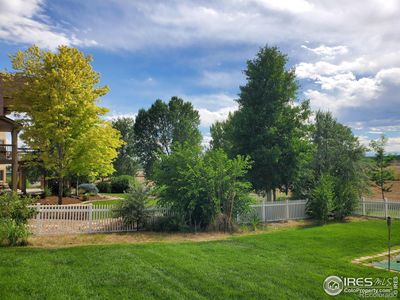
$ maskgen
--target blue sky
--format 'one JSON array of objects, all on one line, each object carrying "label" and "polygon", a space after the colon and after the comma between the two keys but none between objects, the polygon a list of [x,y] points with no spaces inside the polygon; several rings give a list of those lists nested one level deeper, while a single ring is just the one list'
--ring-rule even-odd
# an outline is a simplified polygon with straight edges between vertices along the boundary
[{"label": "blue sky", "polygon": [[349,126],[364,144],[384,133],[389,137],[388,151],[400,152],[400,38],[398,30],[400,26],[400,2],[395,0],[335,1],[309,0],[284,0],[156,1],[92,0],[88,1],[62,0],[0,0],[0,69],[10,68],[8,55],[35,43],[44,49],[55,50],[60,43],[76,47],[94,57],[94,67],[102,76],[102,83],[110,86],[110,93],[102,99],[102,104],[110,109],[109,118],[120,116],[134,116],[141,107],[149,107],[156,98],[166,100],[175,95],[192,102],[201,115],[201,129],[205,136],[205,141],[209,140],[208,127],[217,120],[222,120],[237,107],[235,101],[240,85],[244,83],[243,71],[247,59],[252,58],[260,47],[267,45],[276,45],[290,57],[289,65],[295,68],[302,89],[298,96],[299,100],[309,98],[313,109],[330,110],[342,122]]}]

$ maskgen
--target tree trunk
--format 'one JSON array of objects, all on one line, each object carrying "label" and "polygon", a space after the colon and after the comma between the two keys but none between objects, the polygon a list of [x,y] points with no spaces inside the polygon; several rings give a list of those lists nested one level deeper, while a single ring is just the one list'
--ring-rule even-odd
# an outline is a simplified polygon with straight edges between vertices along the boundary
[{"label": "tree trunk", "polygon": [[269,189],[266,193],[267,202],[272,202],[272,191],[270,190]]},{"label": "tree trunk", "polygon": [[77,176],[76,185],[76,196],[79,196],[78,187],[79,183],[78,178]]},{"label": "tree trunk", "polygon": [[61,205],[62,203],[63,192],[64,184],[63,177],[61,176],[59,176],[58,181],[58,204]]},{"label": "tree trunk", "polygon": [[277,201],[276,200],[276,190],[274,187],[273,192],[273,202]]},{"label": "tree trunk", "polygon": [[58,157],[60,166],[59,166],[58,185],[58,204],[61,205],[62,203],[63,192],[64,184],[64,179],[62,174],[63,158],[63,153],[61,145],[58,145],[57,149],[58,151]]}]

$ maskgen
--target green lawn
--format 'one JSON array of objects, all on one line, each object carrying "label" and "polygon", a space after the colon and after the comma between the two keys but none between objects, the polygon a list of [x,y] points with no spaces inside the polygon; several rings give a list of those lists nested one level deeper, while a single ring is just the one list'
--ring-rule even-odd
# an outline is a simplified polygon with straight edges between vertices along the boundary
[{"label": "green lawn", "polygon": [[114,205],[119,203],[123,199],[120,199],[116,200],[97,200],[96,202],[96,200],[88,202],[89,203],[93,204],[94,206],[107,205]]},{"label": "green lawn", "polygon": [[[116,204],[120,202],[122,200],[120,199],[125,199],[127,194],[121,193],[102,193],[99,195],[113,196],[111,197],[119,198],[119,200],[100,200],[96,201],[96,200],[89,202],[95,205],[112,204]],[[157,200],[154,198],[150,198],[149,200],[148,207],[153,207],[157,206]]]},{"label": "green lawn", "polygon": [[109,196],[121,199],[123,199],[127,196],[126,195],[125,193],[100,193],[100,195],[102,195]]},{"label": "green lawn", "polygon": [[[384,251],[386,246],[386,222],[379,220],[374,220],[296,229],[286,229],[255,235],[236,237],[224,241],[202,242],[129,244],[93,246],[53,249],[27,248],[0,248],[0,299],[86,299],[90,298],[113,299],[259,299],[329,299],[322,289],[322,283],[328,275],[363,277],[387,275],[386,271],[355,265],[350,262],[353,258]],[[400,223],[394,222],[394,242],[399,245]]]}]

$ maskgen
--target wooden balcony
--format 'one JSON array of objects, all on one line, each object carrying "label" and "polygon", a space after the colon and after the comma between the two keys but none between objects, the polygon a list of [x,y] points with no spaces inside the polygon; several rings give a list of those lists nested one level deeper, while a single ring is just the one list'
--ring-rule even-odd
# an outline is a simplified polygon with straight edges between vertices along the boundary
[{"label": "wooden balcony", "polygon": [[[0,164],[12,164],[12,145],[10,144],[0,144]],[[19,163],[31,158],[30,157],[29,154],[33,154],[38,152],[34,150],[29,148],[19,147],[17,155]]]}]

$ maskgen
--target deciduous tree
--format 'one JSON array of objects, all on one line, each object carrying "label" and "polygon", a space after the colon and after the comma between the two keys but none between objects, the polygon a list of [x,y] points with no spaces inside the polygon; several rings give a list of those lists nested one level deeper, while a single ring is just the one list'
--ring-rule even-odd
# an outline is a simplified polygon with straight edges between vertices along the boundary
[{"label": "deciduous tree", "polygon": [[172,155],[163,155],[160,162],[156,164],[154,179],[160,189],[160,196],[159,203],[164,206],[169,207],[185,220],[186,224],[191,227],[204,228],[212,227],[218,229],[228,230],[232,229],[233,218],[236,214],[245,211],[251,200],[248,194],[252,185],[244,179],[251,164],[249,158],[240,156],[231,159],[220,149],[210,150],[203,154],[200,147],[186,144],[184,145],[174,144]]},{"label": "deciduous tree", "polygon": [[218,134],[228,133],[222,138],[217,139],[211,143],[224,148],[231,147],[231,154],[249,155],[254,162],[249,174],[253,186],[259,191],[268,191],[280,188],[287,192],[300,170],[302,154],[307,151],[309,145],[307,138],[309,127],[306,122],[310,114],[309,105],[307,101],[300,103],[295,102],[298,89],[294,70],[286,67],[287,57],[275,47],[266,47],[261,49],[253,60],[249,60],[245,72],[247,83],[241,87],[238,101],[239,108],[225,124],[216,124],[212,129],[213,139]]},{"label": "deciduous tree", "polygon": [[117,155],[116,149],[122,144],[117,131],[107,122],[101,118],[108,110],[98,106],[99,97],[104,96],[108,90],[108,86],[98,86],[101,77],[91,66],[92,56],[86,56],[77,49],[64,46],[59,46],[56,52],[44,51],[34,45],[24,52],[18,51],[12,58],[12,65],[16,73],[8,74],[9,84],[18,81],[24,83],[12,91],[13,96],[12,109],[23,114],[23,129],[22,138],[29,147],[40,150],[38,155],[45,168],[57,177],[59,185],[59,203],[62,203],[62,197],[64,177],[73,173],[80,175],[106,175],[113,172],[112,161]]},{"label": "deciduous tree", "polygon": [[[317,202],[316,206],[332,207],[331,211],[336,219],[342,219],[352,213],[367,185],[366,166],[364,158],[365,154],[365,149],[353,134],[350,128],[341,124],[333,117],[331,113],[318,111],[316,114],[315,123],[313,134],[314,153],[310,166],[313,178],[308,178],[309,173],[305,168],[304,175],[312,182],[302,187],[311,189],[303,193],[311,198],[311,202]],[[323,193],[328,185],[332,186],[333,196],[333,204],[327,203],[321,203],[322,199],[316,199],[315,193]],[[324,198],[327,202],[331,197],[325,194]],[[317,211],[325,215],[325,210],[313,210]],[[318,217],[325,220],[325,216],[321,215]],[[321,181],[322,175],[327,180]]]},{"label": "deciduous tree", "polygon": [[201,141],[201,135],[198,127],[200,123],[200,119],[199,115],[190,102],[185,102],[181,99],[177,97],[172,97],[168,104],[159,99],[147,110],[141,109],[138,114],[134,126],[136,149],[146,172],[147,176],[151,177],[151,173],[154,162],[159,160],[161,154],[170,154],[172,149],[172,144],[182,144],[186,142],[193,145],[199,145]]},{"label": "deciduous tree", "polygon": [[118,155],[114,162],[114,167],[116,171],[116,175],[128,175],[135,176],[135,175],[139,168],[138,158],[135,151],[134,121],[134,118],[124,117],[123,118],[119,118],[112,121],[112,126],[120,132],[122,139],[125,143],[123,146],[118,149]]}]

